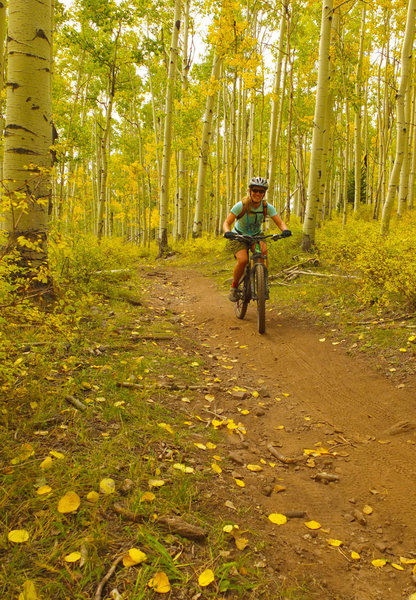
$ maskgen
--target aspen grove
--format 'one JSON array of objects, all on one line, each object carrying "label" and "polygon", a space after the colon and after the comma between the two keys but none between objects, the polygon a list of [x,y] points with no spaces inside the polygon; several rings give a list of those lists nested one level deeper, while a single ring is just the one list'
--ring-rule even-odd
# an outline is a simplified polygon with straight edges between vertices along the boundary
[{"label": "aspen grove", "polygon": [[[414,208],[416,155],[414,38],[415,0],[388,2],[287,0],[273,3],[217,2],[118,0],[47,0],[39,11],[34,0],[0,2],[1,76],[4,136],[1,149],[3,227],[9,237],[7,248],[16,247],[30,262],[42,263],[49,227],[66,236],[79,232],[100,238],[118,237],[146,247],[155,240],[162,256],[168,248],[169,241],[220,233],[220,226],[231,206],[245,194],[249,178],[257,173],[270,179],[269,199],[289,223],[292,217],[303,223],[302,248],[314,247],[316,227],[340,213],[344,222],[363,211],[380,222],[380,232],[387,234],[393,214],[400,216]],[[21,52],[23,43],[36,46],[33,51]],[[21,83],[15,73],[26,73]],[[34,13],[45,22],[31,18]]]}]

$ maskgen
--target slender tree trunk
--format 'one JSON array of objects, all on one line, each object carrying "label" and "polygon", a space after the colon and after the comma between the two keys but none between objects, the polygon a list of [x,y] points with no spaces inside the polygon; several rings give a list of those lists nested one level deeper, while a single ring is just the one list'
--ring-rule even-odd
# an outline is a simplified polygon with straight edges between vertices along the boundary
[{"label": "slender tree trunk", "polygon": [[366,5],[364,2],[362,10],[359,53],[356,75],[355,96],[355,145],[354,170],[355,179],[354,194],[354,211],[356,211],[361,201],[361,174],[362,152],[362,133],[361,129],[362,113],[362,70],[364,54],[364,37],[366,17]]},{"label": "slender tree trunk", "polygon": [[409,151],[411,156],[410,161],[411,165],[410,169],[409,182],[408,207],[409,210],[413,209],[414,205],[414,188],[415,184],[416,162],[416,126],[415,122],[416,114],[416,85],[413,85],[412,122],[412,133],[411,137],[413,142],[409,146]]},{"label": "slender tree trunk", "polygon": [[318,79],[314,118],[314,123],[308,185],[308,194],[305,218],[303,230],[302,249],[307,251],[315,244],[315,237],[316,219],[319,201],[319,192],[320,182],[323,176],[322,169],[322,156],[326,109],[329,85],[329,66],[330,58],[329,54],[330,44],[331,23],[333,16],[333,0],[323,0],[319,54]]},{"label": "slender tree trunk", "polygon": [[[186,180],[186,153],[184,148],[180,146],[179,153],[179,185],[178,194],[177,217],[177,235],[178,239],[182,239],[185,235],[185,224],[184,213],[185,205],[188,201]],[[190,0],[186,0],[184,20],[183,46],[182,67],[182,95],[186,92],[188,85],[188,71],[190,66],[188,58],[188,42],[189,22]]]},{"label": "slender tree trunk", "polygon": [[[216,90],[211,90],[207,95],[206,103],[201,143],[200,152],[198,174],[197,190],[193,228],[193,237],[200,237],[202,233],[202,228],[203,210],[206,186],[206,178],[211,138],[213,113],[216,94]],[[213,61],[211,80],[215,88],[218,82],[221,66],[221,58],[215,55]]]},{"label": "slender tree trunk", "polygon": [[174,19],[173,23],[168,76],[166,95],[164,139],[161,177],[160,196],[160,212],[159,235],[159,257],[163,256],[167,249],[168,243],[168,223],[169,201],[169,184],[171,155],[173,120],[173,103],[177,64],[179,31],[181,26],[181,0],[175,0]]},{"label": "slender tree trunk", "polygon": [[[1,134],[0,141],[0,182],[3,178],[3,166],[4,148],[3,144],[4,118],[4,106],[3,91],[5,87],[5,64],[4,60],[5,54],[6,28],[7,7],[6,0],[0,0],[0,130]],[[2,229],[2,224],[0,224],[0,229]]]},{"label": "slender tree trunk", "polygon": [[[48,209],[51,193],[51,179],[50,170],[52,161],[50,150],[52,139],[50,80],[51,74],[51,43],[52,39],[51,24],[52,2],[48,0],[40,3],[35,0],[13,0],[13,10],[9,13],[8,38],[7,109],[6,114],[3,194],[9,198],[9,206],[6,213],[6,229],[9,235],[9,243],[15,245],[21,256],[21,265],[27,268],[26,274],[29,278],[42,266],[47,266]],[[45,281],[49,278],[42,276],[39,281]]]},{"label": "slender tree trunk", "polygon": [[390,176],[387,196],[384,204],[382,213],[381,230],[381,234],[387,234],[389,229],[390,219],[394,201],[399,181],[400,173],[404,157],[406,136],[409,125],[406,121],[405,114],[405,100],[406,94],[409,88],[412,60],[413,45],[415,34],[416,0],[409,0],[405,33],[401,57],[401,74],[398,92],[396,97],[397,111],[397,130],[396,153],[394,164]]},{"label": "slender tree trunk", "polygon": [[267,175],[269,179],[268,201],[273,205],[276,173],[276,167],[278,140],[280,131],[277,126],[278,120],[281,92],[281,82],[282,64],[284,53],[284,44],[287,26],[287,3],[282,6],[282,14],[280,22],[279,42],[272,97],[272,102],[271,117],[269,135],[268,164]]}]

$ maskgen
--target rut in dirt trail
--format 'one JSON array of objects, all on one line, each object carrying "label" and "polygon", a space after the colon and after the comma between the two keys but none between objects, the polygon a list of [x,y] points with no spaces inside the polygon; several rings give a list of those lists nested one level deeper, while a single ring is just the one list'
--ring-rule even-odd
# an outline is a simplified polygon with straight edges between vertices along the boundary
[{"label": "rut in dirt trail", "polygon": [[[306,515],[306,519],[292,519],[283,527],[274,528],[263,518],[265,542],[275,556],[276,568],[296,572],[297,576],[313,577],[320,591],[317,597],[330,600],[381,600],[407,598],[416,589],[411,565],[400,563],[400,557],[416,558],[415,484],[416,480],[415,443],[415,395],[409,381],[401,390],[361,358],[349,356],[340,332],[326,332],[288,316],[268,304],[266,334],[258,334],[255,306],[250,304],[245,320],[238,320],[224,290],[220,292],[213,282],[197,273],[169,267],[165,275],[165,286],[158,289],[160,304],[183,316],[183,332],[197,344],[205,365],[223,384],[223,389],[231,389],[233,385],[255,389],[264,388],[258,400],[251,397],[239,401],[237,394],[225,393],[219,401],[223,410],[241,420],[241,409],[251,410],[244,421],[247,431],[246,441],[239,448],[245,463],[273,459],[267,449],[272,443],[284,456],[297,458],[292,464],[279,464],[259,475],[245,475],[246,486],[241,497],[261,515],[297,511]],[[311,532],[304,525],[310,519],[322,525],[320,530]],[[280,481],[285,489],[283,493],[264,493]],[[327,485],[317,476],[324,471],[336,481]],[[372,563],[373,559],[386,559],[386,565],[377,569]],[[327,539],[337,539],[343,543],[339,548],[332,547]],[[351,551],[361,554],[359,560],[351,559]]]}]

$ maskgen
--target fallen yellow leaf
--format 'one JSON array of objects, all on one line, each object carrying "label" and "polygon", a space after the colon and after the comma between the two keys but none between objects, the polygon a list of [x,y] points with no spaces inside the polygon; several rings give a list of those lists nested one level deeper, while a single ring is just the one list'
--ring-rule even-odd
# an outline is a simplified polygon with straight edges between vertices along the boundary
[{"label": "fallen yellow leaf", "polygon": [[214,572],[210,569],[206,569],[199,575],[198,582],[201,587],[205,587],[211,584],[215,579]]},{"label": "fallen yellow leaf", "polygon": [[156,592],[162,594],[167,593],[171,590],[171,586],[169,580],[167,576],[164,572],[157,572],[154,577],[150,579],[148,583],[148,587],[152,588]]},{"label": "fallen yellow leaf", "polygon": [[113,479],[109,478],[103,478],[100,482],[99,486],[100,492],[106,495],[109,495],[115,493],[116,489],[115,488],[115,482]]},{"label": "fallen yellow leaf", "polygon": [[268,518],[272,523],[279,525],[285,524],[287,522],[287,518],[285,515],[277,513],[273,513],[269,515]]},{"label": "fallen yellow leaf", "polygon": [[334,547],[338,547],[342,545],[343,543],[342,541],[335,539],[328,539],[327,541],[329,545],[333,546]]},{"label": "fallen yellow leaf", "polygon": [[416,559],[411,559],[404,557],[400,557],[400,562],[402,562],[404,564],[416,564]]},{"label": "fallen yellow leaf", "polygon": [[66,456],[62,453],[54,450],[51,450],[49,454],[55,458],[60,459],[62,459]]},{"label": "fallen yellow leaf", "polygon": [[258,472],[263,471],[263,468],[259,465],[251,464],[249,464],[245,467],[249,470],[253,472]]},{"label": "fallen yellow leaf", "polygon": [[72,491],[68,491],[59,501],[58,506],[58,512],[64,514],[76,511],[80,505],[80,498],[77,493]]},{"label": "fallen yellow leaf", "polygon": [[8,540],[14,543],[22,543],[26,542],[29,538],[29,533],[25,530],[11,530],[8,534]]},{"label": "fallen yellow leaf", "polygon": [[368,515],[372,514],[373,510],[373,508],[371,506],[367,505],[365,505],[362,512],[367,515]]},{"label": "fallen yellow leaf", "polygon": [[222,470],[220,466],[216,463],[212,463],[211,466],[212,469],[218,474],[222,473]]},{"label": "fallen yellow leaf", "polygon": [[244,481],[241,480],[236,478],[235,481],[236,485],[240,487],[245,487],[245,485]]},{"label": "fallen yellow leaf", "polygon": [[157,487],[161,487],[167,483],[163,480],[155,479],[151,479],[148,481],[148,485],[150,488]]},{"label": "fallen yellow leaf", "polygon": [[385,566],[387,561],[384,559],[375,559],[371,561],[371,563],[373,566],[378,568],[381,567]]},{"label": "fallen yellow leaf", "polygon": [[141,563],[147,560],[147,555],[139,549],[135,548],[131,548],[124,556],[122,561],[124,566],[128,567],[136,565]]},{"label": "fallen yellow leaf", "polygon": [[404,568],[400,565],[395,563],[391,563],[391,566],[397,570],[402,571],[404,571]]},{"label": "fallen yellow leaf", "polygon": [[81,553],[77,551],[75,551],[65,556],[64,559],[67,562],[72,563],[77,561],[81,559]]},{"label": "fallen yellow leaf", "polygon": [[246,548],[249,542],[248,539],[239,536],[235,536],[235,542],[237,549],[242,551],[243,550]]},{"label": "fallen yellow leaf", "polygon": [[53,462],[52,458],[49,456],[48,455],[40,464],[40,469],[45,470],[49,469],[52,466]]},{"label": "fallen yellow leaf", "polygon": [[316,530],[321,528],[321,524],[320,523],[313,520],[312,521],[306,522],[304,523],[307,528],[312,530]]},{"label": "fallen yellow leaf", "polygon": [[48,485],[43,485],[38,488],[36,492],[39,495],[43,495],[47,494],[52,491],[52,488]]},{"label": "fallen yellow leaf", "polygon": [[216,444],[215,444],[211,442],[207,442],[206,447],[209,449],[216,449]]},{"label": "fallen yellow leaf", "polygon": [[352,551],[351,554],[351,558],[354,560],[359,560],[361,558],[359,553],[358,553],[354,551]]},{"label": "fallen yellow leaf", "polygon": [[94,491],[90,491],[87,495],[86,497],[87,501],[94,504],[98,502],[99,498],[99,496],[98,492]]},{"label": "fallen yellow leaf", "polygon": [[166,431],[171,434],[174,434],[174,432],[172,428],[169,424],[163,423],[158,423],[158,426]]},{"label": "fallen yellow leaf", "polygon": [[140,499],[140,502],[152,502],[156,497],[154,493],[148,491],[143,493]]},{"label": "fallen yellow leaf", "polygon": [[29,580],[28,580],[24,582],[23,587],[23,592],[20,593],[19,596],[18,600],[38,600],[38,598],[35,586],[33,582]]}]

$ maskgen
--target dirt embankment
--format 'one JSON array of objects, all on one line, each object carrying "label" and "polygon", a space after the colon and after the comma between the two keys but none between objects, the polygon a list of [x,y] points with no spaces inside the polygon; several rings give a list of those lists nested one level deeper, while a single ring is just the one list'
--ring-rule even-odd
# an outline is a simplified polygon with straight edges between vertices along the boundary
[{"label": "dirt embankment", "polygon": [[[257,333],[255,306],[250,304],[245,320],[235,319],[233,306],[208,278],[173,267],[160,267],[158,277],[152,277],[154,284],[153,304],[166,307],[180,316],[184,342],[187,338],[200,355],[207,371],[219,381],[212,412],[242,422],[247,432],[245,436],[224,435],[221,451],[226,460],[218,485],[205,493],[206,504],[223,519],[237,518],[235,511],[224,503],[229,500],[238,508],[244,507],[244,526],[265,544],[258,559],[281,580],[307,579],[314,598],[324,600],[400,600],[416,592],[416,576],[412,573],[416,556],[415,484],[416,480],[416,436],[415,393],[410,380],[400,389],[361,359],[348,356],[343,338],[329,338],[324,331],[295,320],[275,307],[267,311],[267,332],[262,337]],[[266,518],[273,513],[290,515],[286,524],[277,526]],[[246,465],[262,465],[262,472],[251,472]],[[305,524],[313,521],[320,524],[319,529],[309,529]],[[234,484],[237,478],[243,479],[246,487],[240,488]]]}]

